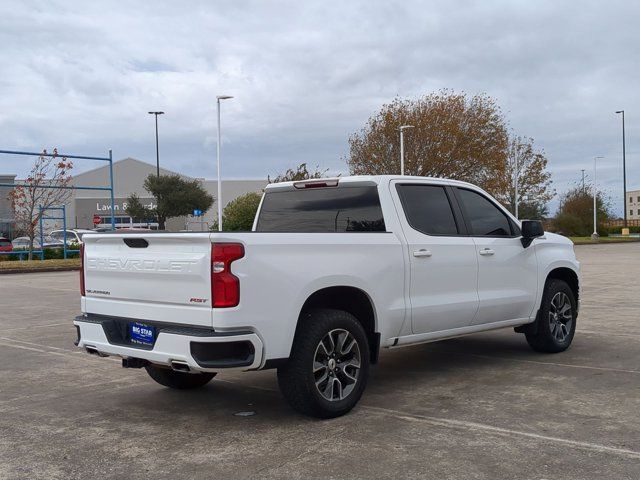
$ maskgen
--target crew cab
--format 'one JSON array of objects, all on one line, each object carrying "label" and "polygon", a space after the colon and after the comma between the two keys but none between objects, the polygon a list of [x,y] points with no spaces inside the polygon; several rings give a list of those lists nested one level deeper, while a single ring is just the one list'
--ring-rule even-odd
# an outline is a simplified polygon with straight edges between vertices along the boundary
[{"label": "crew cab", "polygon": [[378,361],[379,351],[507,327],[524,334],[529,345],[537,351],[555,353],[568,349],[575,333],[579,301],[579,268],[570,239],[543,231],[540,221],[519,221],[487,193],[472,184],[446,179],[403,176],[355,176],[271,184],[266,188],[251,232],[174,233],[148,232],[85,234],[82,241],[81,315],[76,318],[77,346],[94,355],[122,357],[123,367],[144,368],[158,384],[179,389],[202,387],[218,373],[233,369],[250,370],[277,368],[278,383],[285,398],[299,412],[326,419],[346,413],[357,403],[365,388],[370,366]]}]

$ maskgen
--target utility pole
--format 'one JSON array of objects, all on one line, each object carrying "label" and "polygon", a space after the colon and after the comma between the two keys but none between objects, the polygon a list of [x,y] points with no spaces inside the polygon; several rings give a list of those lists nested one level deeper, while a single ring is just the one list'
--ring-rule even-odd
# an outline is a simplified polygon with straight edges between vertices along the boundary
[{"label": "utility pole", "polygon": [[581,169],[582,175],[582,190],[584,193],[585,189],[585,169]]}]

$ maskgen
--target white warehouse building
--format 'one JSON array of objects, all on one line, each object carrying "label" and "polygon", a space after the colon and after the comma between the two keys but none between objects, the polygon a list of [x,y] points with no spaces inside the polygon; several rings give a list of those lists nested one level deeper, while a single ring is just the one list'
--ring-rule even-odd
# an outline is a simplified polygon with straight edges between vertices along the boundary
[{"label": "white warehouse building", "polygon": [[[156,166],[133,158],[126,158],[113,163],[115,207],[114,214],[118,226],[124,227],[132,224],[132,220],[126,213],[126,200],[132,193],[136,193],[144,205],[153,206],[154,200],[142,185],[149,174],[156,174]],[[72,190],[73,194],[66,206],[66,219],[68,228],[94,228],[94,216],[99,216],[103,225],[110,225],[111,206],[109,190]],[[189,216],[169,219],[165,227],[170,231],[178,231],[188,229],[198,230],[212,226],[217,218],[217,180],[199,179],[204,187],[216,200],[211,209],[200,218]],[[223,207],[239,196],[251,192],[261,192],[268,182],[264,180],[223,180],[222,189]],[[109,166],[107,164],[74,176],[73,186],[109,186]],[[187,179],[194,179],[162,168],[159,171],[164,175],[178,175]]]},{"label": "white warehouse building", "polygon": [[[143,205],[154,206],[155,200],[144,188],[144,181],[151,174],[156,175],[156,166],[131,157],[113,162],[114,208],[116,227],[125,227],[134,225],[126,212],[127,198],[133,193],[137,194]],[[101,222],[99,226],[111,226],[111,199],[109,190],[72,190],[71,197],[65,205],[67,228],[76,228],[87,229],[94,228],[94,218],[100,217]],[[166,229],[170,231],[209,229],[217,219],[217,210],[218,184],[217,180],[197,179],[215,200],[213,206],[199,218],[189,216],[167,219]],[[263,188],[269,183],[265,180],[222,180],[222,207],[224,208],[229,202],[246,193],[253,192],[261,193]],[[99,167],[74,176],[72,182],[73,186],[96,187],[109,187],[109,165],[105,164]],[[0,202],[0,216],[5,228],[0,230],[11,231],[12,216],[9,201]],[[54,222],[47,221],[45,229],[62,228],[62,220]],[[161,168],[159,172],[163,175],[178,175],[186,179],[194,178]],[[5,175],[1,178],[8,183],[13,183],[14,175]],[[150,218],[149,227],[158,226]],[[21,179],[15,179],[16,183],[20,183]]]}]

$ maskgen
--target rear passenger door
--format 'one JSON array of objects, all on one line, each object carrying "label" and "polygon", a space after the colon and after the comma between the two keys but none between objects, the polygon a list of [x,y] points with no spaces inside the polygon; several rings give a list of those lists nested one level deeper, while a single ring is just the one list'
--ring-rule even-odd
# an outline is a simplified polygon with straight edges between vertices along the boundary
[{"label": "rear passenger door", "polygon": [[478,267],[478,284],[479,310],[473,324],[481,324],[518,319],[529,318],[532,313],[537,293],[537,264],[535,248],[524,248],[520,239],[520,229],[498,205],[480,191],[461,187],[455,187],[455,192],[465,219],[465,223],[475,245]]},{"label": "rear passenger door", "polygon": [[398,204],[402,227],[407,243],[407,251],[410,267],[410,293],[412,328],[414,334],[427,333],[468,326],[474,317],[478,307],[477,282],[478,261],[473,240],[465,234],[467,230],[459,215],[453,214],[458,207],[454,201],[450,187],[444,184],[404,181],[395,181],[391,185],[392,195]]}]

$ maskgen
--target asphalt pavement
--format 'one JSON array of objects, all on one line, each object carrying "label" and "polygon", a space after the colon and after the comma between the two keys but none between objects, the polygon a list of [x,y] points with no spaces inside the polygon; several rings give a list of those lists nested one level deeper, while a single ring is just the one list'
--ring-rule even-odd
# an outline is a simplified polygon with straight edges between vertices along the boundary
[{"label": "asphalt pavement", "polygon": [[581,308],[574,344],[568,352],[552,355],[532,352],[522,336],[508,329],[383,352],[359,406],[347,416],[329,421],[309,420],[289,408],[278,391],[275,371],[219,374],[206,388],[196,391],[173,391],[159,386],[141,370],[121,369],[120,359],[92,357],[74,347],[75,331],[71,321],[79,311],[78,272],[0,275],[0,479],[144,479],[320,478],[523,479],[640,479],[640,243],[575,247],[583,268]]}]

